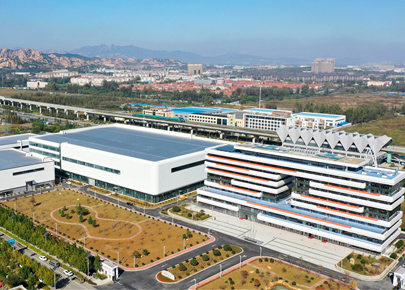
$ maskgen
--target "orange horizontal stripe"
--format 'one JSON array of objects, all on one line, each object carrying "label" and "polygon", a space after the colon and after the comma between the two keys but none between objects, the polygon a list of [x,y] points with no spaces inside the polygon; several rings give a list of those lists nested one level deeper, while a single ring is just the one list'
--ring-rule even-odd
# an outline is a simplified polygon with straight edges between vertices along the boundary
[{"label": "orange horizontal stripe", "polygon": [[380,196],[380,194],[371,193],[363,191],[351,189],[337,186],[332,185],[324,184],[324,186],[333,188],[345,190],[359,193],[371,195],[376,196]]},{"label": "orange horizontal stripe", "polygon": [[222,160],[230,161],[244,164],[258,166],[266,168],[279,170],[294,173],[295,173],[298,171],[286,169],[275,167],[263,165],[258,164],[254,163],[241,161],[229,158],[217,157],[218,156],[207,155],[211,158],[214,158]]},{"label": "orange horizontal stripe", "polygon": [[252,193],[257,194],[258,192],[253,191],[237,187],[229,186],[230,185],[218,184],[221,186],[230,188],[244,191]]},{"label": "orange horizontal stripe", "polygon": [[249,171],[249,169],[242,168],[229,165],[227,165],[216,163],[216,165],[227,167],[231,168],[245,171]]},{"label": "orange horizontal stripe", "polygon": [[322,201],[334,204],[350,207],[358,209],[361,207],[346,204],[332,201],[319,198],[307,196],[305,195],[301,195],[299,196],[303,197],[316,200],[321,201]]},{"label": "orange horizontal stripe", "polygon": [[248,204],[252,204],[258,206],[267,208],[278,211],[286,213],[291,214],[302,217],[327,223],[348,228],[352,228],[349,226],[344,225],[329,221],[327,221],[320,219],[296,213],[291,212],[284,210],[271,207],[262,205],[247,201]]},{"label": "orange horizontal stripe", "polygon": [[357,217],[371,220],[376,221],[378,221],[378,219],[367,217],[355,214],[345,212],[333,209],[327,208],[321,206],[317,206],[317,208],[323,209],[334,212],[341,213],[347,215],[349,215]]},{"label": "orange horizontal stripe", "polygon": [[229,174],[241,177],[257,180],[261,181],[268,182],[269,180],[253,177],[248,176],[240,174],[229,172],[224,171],[215,169],[208,168],[209,171],[213,171],[221,173]]}]

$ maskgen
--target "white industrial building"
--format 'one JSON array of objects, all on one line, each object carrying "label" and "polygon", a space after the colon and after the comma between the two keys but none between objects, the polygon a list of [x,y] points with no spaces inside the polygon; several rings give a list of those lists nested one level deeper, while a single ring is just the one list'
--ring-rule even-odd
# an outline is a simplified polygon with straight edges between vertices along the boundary
[{"label": "white industrial building", "polygon": [[202,186],[206,175],[204,168],[204,149],[224,143],[219,141],[213,141],[187,134],[119,124],[69,130],[54,134],[30,137],[30,152],[39,156],[50,157],[55,161],[55,166],[61,176],[69,177],[73,179],[153,203],[159,202],[196,189]]},{"label": "white industrial building", "polygon": [[55,177],[54,162],[49,158],[41,158],[32,156],[32,154],[23,151],[12,149],[0,150],[0,195],[3,195],[34,190],[44,186],[52,186],[54,182]]},{"label": "white industrial building", "polygon": [[13,149],[11,148],[27,151],[28,153],[28,149],[29,143],[28,138],[32,136],[35,136],[37,134],[27,133],[25,134],[13,135],[1,137],[0,140],[0,150],[7,149]]}]

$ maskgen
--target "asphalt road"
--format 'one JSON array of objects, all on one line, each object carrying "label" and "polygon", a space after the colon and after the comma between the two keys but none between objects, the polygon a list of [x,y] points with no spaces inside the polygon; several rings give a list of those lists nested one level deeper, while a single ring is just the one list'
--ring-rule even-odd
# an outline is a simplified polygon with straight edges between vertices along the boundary
[{"label": "asphalt road", "polygon": [[[76,281],[75,276],[70,277],[66,276],[63,272],[65,270],[61,267],[58,267],[55,272],[56,272],[57,276],[59,276],[58,280],[56,284],[56,289],[70,289],[74,290],[83,289],[93,289],[95,288],[89,285],[90,284],[84,283],[82,284]],[[34,251],[28,248],[23,248],[25,249],[20,250],[20,252],[34,260],[50,269],[54,269],[52,268],[54,267],[49,264],[49,260],[45,261],[43,261],[39,259],[40,255]],[[13,238],[9,236],[8,235],[3,233],[0,237],[2,239],[9,240]],[[53,288],[53,285],[49,285],[52,286]]]},{"label": "asphalt road", "polygon": [[[241,247],[244,251],[241,255],[243,260],[260,255],[260,246],[242,239],[235,238],[226,234],[211,230],[210,234],[216,238],[215,242],[175,257],[145,270],[139,271],[121,271],[118,281],[114,285],[94,286],[98,289],[136,289],[143,290],[166,289],[187,289],[194,285],[195,281],[200,282],[213,275],[219,273],[220,269],[219,263],[213,266],[181,280],[179,283],[162,283],[157,280],[156,276],[160,271],[185,260],[199,255],[220,245],[229,244]],[[358,283],[358,288],[362,290],[391,290],[393,287],[390,279],[387,275],[382,281],[364,281],[356,279]],[[161,213],[161,210],[169,205],[167,205],[154,209],[145,209],[140,207],[129,205],[121,201],[119,204],[124,207],[137,210],[143,213],[144,211],[148,214],[171,222],[172,218]],[[280,258],[300,267],[302,260],[293,257],[283,258],[282,253],[262,247],[262,255],[271,257]],[[118,200],[112,197],[87,191],[88,186],[84,186],[79,190],[101,199],[117,204]],[[323,268],[321,272],[323,275],[340,280],[347,277],[338,272]],[[175,219],[175,223],[207,233],[209,229],[194,224],[190,224],[181,220]],[[240,262],[239,254],[238,255],[222,262],[222,271]],[[305,261],[305,268],[315,272],[319,272],[319,266]],[[25,196],[31,195],[31,193],[26,193]],[[189,203],[191,198],[188,198]],[[271,226],[268,231],[271,231]]]}]

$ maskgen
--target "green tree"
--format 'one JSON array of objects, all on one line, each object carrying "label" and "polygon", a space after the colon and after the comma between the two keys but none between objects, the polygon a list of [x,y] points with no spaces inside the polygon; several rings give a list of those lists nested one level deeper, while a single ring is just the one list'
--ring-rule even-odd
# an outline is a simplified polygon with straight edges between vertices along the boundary
[{"label": "green tree", "polygon": [[141,257],[141,253],[139,251],[135,250],[132,254],[132,256],[136,258],[140,258]]}]

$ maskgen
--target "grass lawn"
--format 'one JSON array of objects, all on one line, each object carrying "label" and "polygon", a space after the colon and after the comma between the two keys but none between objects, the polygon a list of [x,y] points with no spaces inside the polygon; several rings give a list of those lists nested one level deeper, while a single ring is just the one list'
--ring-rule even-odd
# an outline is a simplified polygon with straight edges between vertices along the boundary
[{"label": "grass lawn", "polygon": [[[386,257],[381,257],[377,258],[371,255],[368,256],[354,253],[353,253],[343,259],[343,263],[340,262],[336,265],[350,271],[364,275],[371,276],[377,275],[383,272],[393,261],[393,259]],[[371,265],[375,262],[380,263],[380,268],[377,268]],[[350,264],[350,258],[354,258],[354,264]],[[356,267],[360,268],[356,270]],[[358,264],[359,266],[354,266]]]},{"label": "grass lawn", "polygon": [[201,287],[198,287],[198,289],[254,289],[272,289],[278,282],[283,281],[291,287],[296,287],[300,289],[306,289],[329,290],[334,289],[347,290],[351,289],[346,285],[339,283],[339,288],[337,288],[337,282],[323,277],[311,272],[305,271],[303,270],[276,260],[273,260],[269,258],[263,258],[262,260],[258,259],[243,266],[241,269],[237,269]]},{"label": "grass lawn", "polygon": [[[199,221],[204,220],[210,217],[212,217],[208,214],[204,213],[203,209],[199,212],[195,211],[185,208],[189,205],[187,204],[184,205],[174,206],[174,207],[170,209],[170,212],[179,216],[193,220]],[[176,208],[180,210],[180,211],[175,212]]]},{"label": "grass lawn", "polygon": [[350,127],[342,129],[347,132],[357,132],[362,134],[366,134],[370,133],[378,136],[387,135],[393,139],[393,145],[401,146],[405,146],[405,116],[399,116],[391,118],[376,121],[372,121],[364,124],[357,125]]},{"label": "grass lawn", "polygon": [[[151,253],[136,259],[137,266],[143,266],[163,257],[163,250],[165,245],[165,255],[167,256],[183,250],[183,235],[187,233],[187,229],[175,226],[147,217],[140,213],[135,213],[107,203],[103,201],[71,190],[65,189],[50,192],[6,202],[7,206],[13,209],[16,207],[17,211],[31,217],[35,214],[35,220],[55,232],[57,226],[58,233],[70,239],[83,243],[85,235],[86,247],[91,249],[112,260],[117,261],[119,252],[120,265],[133,267],[133,260],[132,253],[136,250],[140,252],[146,249]],[[186,248],[206,241],[207,237],[191,231],[191,236],[186,241]],[[78,203],[90,213],[83,216],[83,222],[80,222],[77,207]],[[62,217],[59,210],[66,206],[65,214],[69,214],[72,218]],[[98,226],[94,227],[88,221],[90,217],[96,221]]]},{"label": "grass lawn", "polygon": [[[231,246],[231,250],[226,252],[223,247],[212,250],[207,253],[202,254],[194,258],[197,260],[198,264],[194,266],[191,263],[192,259],[183,262],[166,270],[173,274],[176,278],[177,281],[190,275],[214,264],[220,262],[225,259],[235,255],[241,252],[241,248],[235,246]],[[220,255],[215,257],[214,252],[215,250],[219,251]],[[184,265],[183,271],[180,265]]]}]

